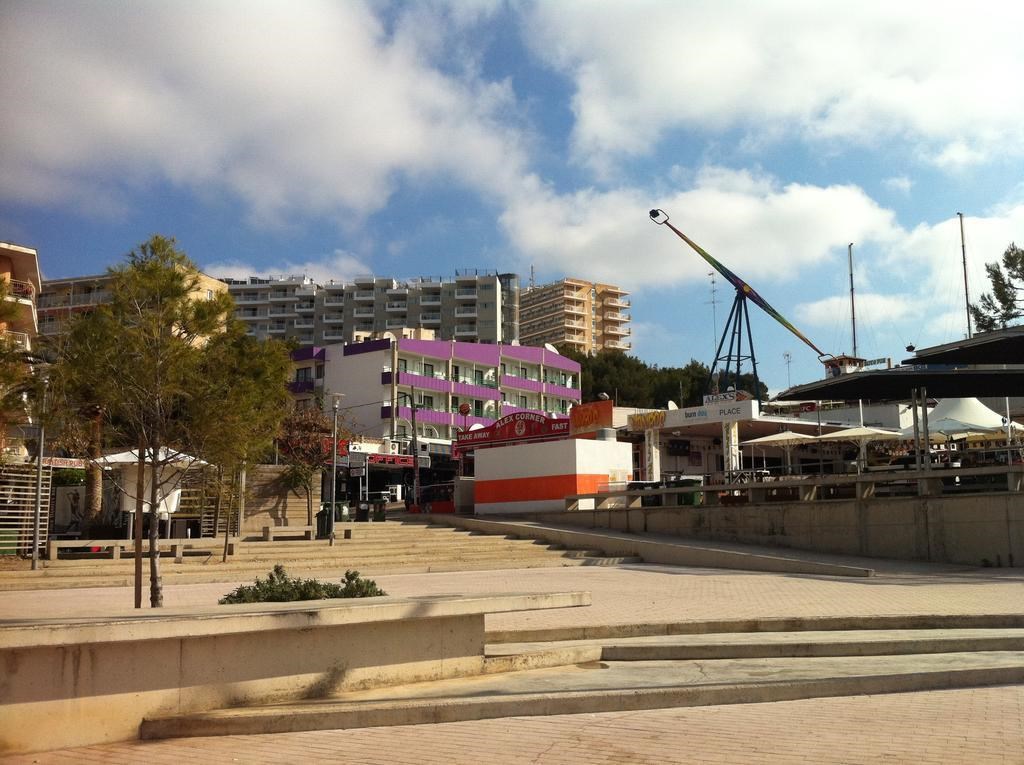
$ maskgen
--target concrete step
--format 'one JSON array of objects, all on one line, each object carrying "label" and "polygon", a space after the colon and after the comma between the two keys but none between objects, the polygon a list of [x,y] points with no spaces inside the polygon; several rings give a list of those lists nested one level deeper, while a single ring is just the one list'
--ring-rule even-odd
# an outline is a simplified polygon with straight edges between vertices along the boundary
[{"label": "concrete step", "polygon": [[217,710],[206,713],[144,720],[139,733],[143,739],[191,736],[251,734],[449,722],[503,717],[567,714],[774,701],[1024,683],[1024,652],[995,651],[894,656],[703,660],[699,661],[607,661],[402,686],[342,694],[325,700]]},{"label": "concrete step", "polygon": [[[543,568],[596,565],[612,565],[638,562],[628,558],[618,559],[564,558],[559,556],[506,559],[475,559],[392,562],[380,561],[372,565],[346,565],[339,562],[326,562],[321,566],[286,565],[287,572],[293,576],[338,580],[347,569],[356,569],[365,577],[371,578],[388,574]],[[125,570],[100,575],[54,576],[41,576],[6,580],[0,577],[0,592],[50,589],[131,586],[133,582],[133,570]],[[248,568],[226,567],[219,563],[208,568],[176,566],[172,563],[160,567],[164,584],[236,583],[264,576],[270,571],[270,565]],[[148,569],[143,575],[148,583]]]},{"label": "concrete step", "polygon": [[554,648],[600,648],[600,659],[608,661],[676,660],[887,655],[995,651],[1024,651],[1024,629],[929,629],[882,630],[818,631],[768,633],[731,633],[661,636],[539,643],[513,643],[489,645],[486,656],[495,658],[543,653]]},{"label": "concrete step", "polygon": [[669,622],[635,623],[511,630],[488,630],[486,637],[488,645],[511,643],[543,643],[572,641],[605,642],[610,639],[617,639],[662,636],[701,635],[736,633],[780,633],[826,631],[912,630],[963,629],[1024,629],[1024,613],[1004,613],[1000,614],[907,614],[854,616],[786,617]]}]

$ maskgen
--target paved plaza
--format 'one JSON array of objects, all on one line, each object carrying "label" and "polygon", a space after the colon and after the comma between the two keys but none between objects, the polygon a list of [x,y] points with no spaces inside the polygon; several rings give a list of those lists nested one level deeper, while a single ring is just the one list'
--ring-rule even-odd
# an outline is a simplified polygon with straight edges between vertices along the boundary
[{"label": "paved plaza", "polygon": [[[499,719],[429,725],[123,743],[11,758],[10,762],[179,762],[198,757],[241,762],[445,763],[876,763],[1024,763],[1024,686],[996,687],[737,705]],[[397,596],[584,590],[592,592],[592,607],[487,616],[488,630],[528,630],[578,626],[778,617],[982,614],[1024,612],[1024,573],[1018,569],[979,569],[874,561],[879,575],[869,578],[789,575],[643,565],[391,575],[375,577],[384,589]],[[130,587],[0,593],[0,618],[84,615],[132,611]],[[169,608],[209,605],[233,587],[224,583],[171,586],[164,595]]]}]

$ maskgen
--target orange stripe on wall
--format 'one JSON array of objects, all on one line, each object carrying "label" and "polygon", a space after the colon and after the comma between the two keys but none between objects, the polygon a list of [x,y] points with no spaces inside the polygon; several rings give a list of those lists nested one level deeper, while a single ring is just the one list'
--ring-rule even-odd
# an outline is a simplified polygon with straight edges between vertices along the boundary
[{"label": "orange stripe on wall", "polygon": [[608,483],[608,474],[566,474],[561,475],[477,481],[475,488],[475,502],[480,503],[494,503],[539,500],[563,499],[568,495],[597,492],[600,484]]}]

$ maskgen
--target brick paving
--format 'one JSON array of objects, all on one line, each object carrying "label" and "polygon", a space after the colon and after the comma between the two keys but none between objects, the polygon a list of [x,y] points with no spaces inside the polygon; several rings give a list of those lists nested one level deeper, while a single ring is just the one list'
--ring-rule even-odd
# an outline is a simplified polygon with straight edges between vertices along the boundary
[{"label": "brick paving", "polygon": [[[1024,686],[727,706],[493,720],[391,728],[191,739],[99,746],[12,758],[11,763],[102,762],[177,763],[199,757],[244,762],[423,763],[850,763],[994,763],[1024,765]],[[776,616],[1019,613],[1024,611],[1024,573],[1011,569],[976,570],[887,564],[879,576],[863,579],[650,566],[596,567],[392,575],[375,577],[389,593],[400,596],[577,590],[592,591],[593,607],[489,616],[489,629],[530,629],[568,626]],[[0,593],[0,618],[85,615],[131,611],[131,588]],[[210,605],[233,587],[230,583],[168,586],[164,598],[168,606]]]},{"label": "brick paving", "polygon": [[540,764],[549,765],[592,763],[664,763],[852,765],[882,763],[1017,765],[1024,763],[1024,686],[1003,687],[694,708],[517,718],[415,726],[191,739],[98,746],[11,758],[11,765],[83,762],[178,764],[190,758],[251,763],[333,762],[366,765]]}]

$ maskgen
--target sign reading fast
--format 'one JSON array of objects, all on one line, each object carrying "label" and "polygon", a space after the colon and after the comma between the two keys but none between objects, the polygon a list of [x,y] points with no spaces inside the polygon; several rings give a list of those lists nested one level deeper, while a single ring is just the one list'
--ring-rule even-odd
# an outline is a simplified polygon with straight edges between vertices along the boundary
[{"label": "sign reading fast", "polygon": [[457,444],[462,447],[484,445],[491,446],[530,440],[555,438],[568,436],[570,431],[570,420],[549,418],[534,412],[516,412],[498,420],[486,428],[457,433]]}]

